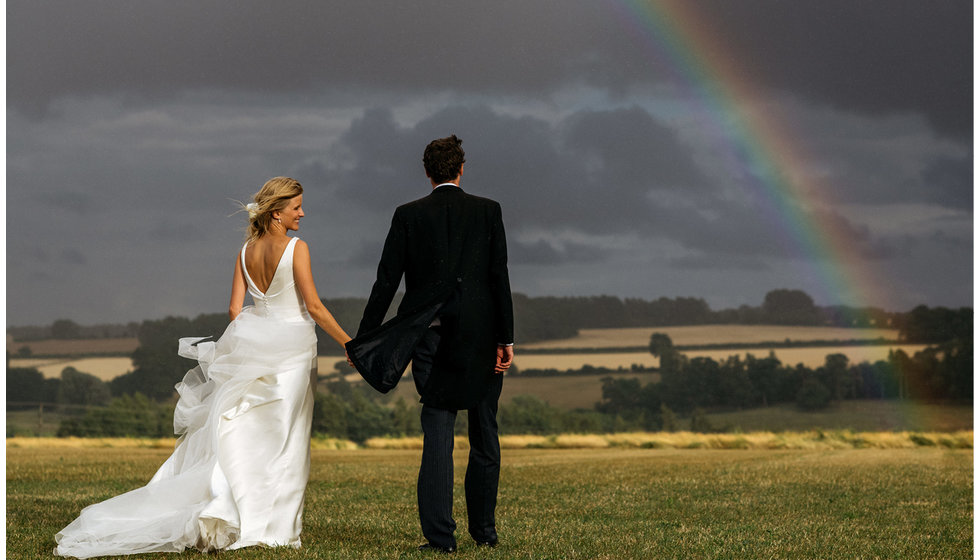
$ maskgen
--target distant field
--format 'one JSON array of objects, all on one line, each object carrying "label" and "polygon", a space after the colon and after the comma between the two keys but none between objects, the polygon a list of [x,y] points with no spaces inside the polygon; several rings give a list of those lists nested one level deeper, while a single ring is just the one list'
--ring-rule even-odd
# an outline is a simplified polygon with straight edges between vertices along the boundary
[{"label": "distant field", "polygon": [[[134,367],[129,357],[82,357],[80,358],[14,358],[10,360],[10,367],[36,368],[47,378],[58,378],[65,367],[74,367],[79,371],[93,375],[104,381],[108,381],[118,376],[132,371]],[[335,372],[334,364],[343,360],[343,356],[320,356],[317,361],[320,374],[326,375]]]},{"label": "distant field", "polygon": [[[973,406],[967,405],[917,403],[888,400],[847,400],[818,412],[805,412],[790,403],[763,408],[707,414],[710,424],[716,428],[728,427],[744,431],[799,431],[817,429],[832,430],[879,431],[926,431],[949,432],[973,429]],[[592,409],[602,397],[601,379],[608,375],[536,377],[509,376],[505,378],[500,403],[507,404],[519,395],[531,395],[555,407],[567,410]],[[394,401],[401,397],[408,402],[418,402],[418,395],[409,374],[392,392]],[[658,374],[611,373],[614,378],[638,378],[642,385],[660,380]],[[687,426],[688,418],[680,418],[681,427]]]},{"label": "distant field", "polygon": [[[901,349],[911,356],[925,348],[926,345],[893,344],[878,346],[854,346],[799,348],[769,348],[765,347],[730,350],[691,350],[682,352],[687,358],[706,357],[721,362],[734,355],[739,355],[744,359],[749,353],[758,358],[766,358],[772,351],[783,364],[794,365],[801,363],[808,367],[813,368],[824,365],[826,356],[837,353],[847,355],[850,363],[854,364],[866,361],[871,363],[886,359],[890,350]],[[579,369],[587,364],[597,367],[617,368],[621,367],[629,369],[633,363],[646,367],[659,367],[659,359],[646,352],[622,353],[599,353],[537,354],[521,354],[518,348],[514,363],[516,367],[523,369],[556,369],[560,370]]]},{"label": "distant field", "polygon": [[581,329],[579,335],[573,338],[530,343],[520,346],[530,349],[565,348],[606,348],[648,346],[651,334],[658,332],[667,334],[675,345],[682,346],[728,343],[733,344],[792,341],[874,340],[880,338],[893,341],[898,339],[898,329],[859,329],[832,327],[804,327],[761,325],[699,325],[691,326],[624,328],[600,329]]},{"label": "distant field", "polygon": [[880,346],[852,346],[801,348],[765,348],[729,350],[695,350],[682,352],[689,357],[706,357],[718,361],[723,361],[733,355],[739,355],[744,359],[747,354],[751,354],[758,358],[765,358],[772,351],[784,365],[794,366],[800,363],[812,369],[824,365],[826,356],[830,354],[842,354],[848,357],[849,363],[854,364],[865,362],[873,363],[880,360],[886,360],[890,351],[900,349],[910,356],[924,349],[926,345],[895,344]]},{"label": "distant field", "polygon": [[586,364],[596,367],[604,367],[612,369],[623,367],[628,369],[633,363],[648,368],[659,367],[659,359],[647,352],[616,353],[574,354],[522,354],[518,347],[514,361],[514,366],[520,369],[556,369],[561,371],[571,369],[580,369]]},{"label": "distant field", "polygon": [[506,379],[503,386],[500,402],[509,403],[515,396],[532,395],[556,407],[567,409],[593,409],[596,403],[602,399],[601,379],[610,376],[616,378],[638,378],[642,385],[659,381],[661,375],[654,373],[644,374],[610,374],[582,376],[564,376],[559,378],[511,376]]},{"label": "distant field", "polygon": [[[722,361],[733,355],[764,357],[772,350],[784,364],[793,365],[800,363],[812,368],[823,365],[827,354],[840,353],[848,356],[851,363],[870,362],[887,359],[888,350],[900,348],[910,355],[923,349],[924,345],[896,345],[883,346],[856,346],[801,348],[764,348],[728,350],[695,350],[683,352],[688,357],[709,357],[717,361]],[[659,359],[646,352],[620,353],[521,354],[519,349],[515,361],[515,366],[521,369],[580,369],[585,365],[614,369],[622,367],[628,369],[634,364],[649,368],[659,367]],[[71,366],[82,372],[92,374],[105,382],[134,369],[129,357],[92,357],[74,359],[48,358],[10,359],[10,367],[36,367],[47,378],[58,378],[65,367]],[[335,373],[334,364],[343,358],[335,356],[322,356],[318,358],[320,375]]]},{"label": "distant field", "polygon": [[37,368],[45,378],[59,378],[63,370],[67,367],[73,367],[79,371],[93,375],[103,381],[107,381],[133,370],[132,360],[128,357],[96,357],[92,358],[65,359],[61,358],[42,358],[10,359],[10,367]]},{"label": "distant field", "polygon": [[[744,344],[791,341],[873,340],[877,339],[896,340],[899,332],[894,329],[853,329],[830,327],[800,327],[721,325],[702,326],[656,327],[613,329],[583,329],[577,337],[519,345],[515,363],[519,368],[538,369],[578,369],[587,364],[599,367],[628,368],[633,364],[657,368],[659,360],[646,352],[579,354],[520,354],[521,349],[533,349],[646,347],[653,332],[666,332],[676,345]],[[9,349],[14,353],[22,346],[28,346],[35,355],[74,356],[70,359],[48,358],[11,359],[11,367],[36,367],[48,378],[60,377],[61,370],[70,366],[106,381],[133,369],[129,356],[138,345],[137,338],[117,339],[67,340],[47,340],[12,344]],[[873,361],[884,358],[889,348],[900,347],[911,354],[925,346],[892,344],[884,346],[851,346],[812,348],[776,348],[776,355],[786,364],[802,363],[810,367],[822,365],[826,354],[838,352],[847,355],[852,362]],[[689,356],[707,356],[717,360],[736,354],[766,356],[771,349],[761,346],[753,349],[722,350],[699,350],[684,352]],[[319,359],[320,374],[328,374],[334,371],[333,365],[343,357],[322,355]],[[119,353],[117,357],[96,357],[91,355]]]},{"label": "distant field", "polygon": [[[886,359],[890,349],[903,349],[909,356],[923,349],[924,345],[896,345],[882,346],[853,346],[806,348],[764,348],[728,350],[695,350],[683,352],[688,357],[709,357],[717,361],[722,361],[733,355],[764,357],[772,350],[784,364],[793,365],[800,363],[812,368],[823,365],[827,354],[840,353],[848,356],[851,363],[870,362]],[[614,369],[622,367],[628,369],[634,364],[649,368],[659,367],[659,359],[646,352],[621,353],[521,354],[519,350],[515,360],[515,366],[522,369],[580,369],[585,365]],[[47,378],[58,378],[65,367],[74,367],[79,371],[93,375],[106,382],[133,369],[132,360],[127,357],[98,357],[73,359],[51,358],[15,358],[10,360],[10,367],[35,367]],[[334,356],[322,356],[318,358],[320,375],[335,373],[334,364],[343,358]]]},{"label": "distant field", "polygon": [[749,410],[707,414],[708,421],[715,428],[731,428],[745,432],[760,431],[794,431],[818,429],[827,430],[850,430],[862,432],[887,431],[913,431],[950,432],[973,429],[973,405],[954,405],[871,400],[853,400],[836,403],[824,410],[813,412],[806,412],[791,404],[785,404]]},{"label": "distant field", "polygon": [[[462,487],[467,451],[458,449],[455,474],[458,559],[608,559],[631,558],[698,559],[704,558],[849,560],[854,558],[967,559],[973,555],[973,451],[941,448],[792,450],[612,449],[506,449],[503,455],[497,517],[500,545],[492,550],[478,549],[467,535]],[[415,490],[419,450],[314,450],[303,522],[302,550],[248,548],[219,554],[229,560],[280,558],[284,560],[396,559],[421,557],[414,549],[423,540],[418,524]],[[144,484],[170,452],[164,449],[6,449],[6,552],[9,559],[51,558],[54,534],[71,521],[82,507]],[[133,555],[134,560],[178,557],[172,555]],[[195,551],[179,557],[201,557]]]},{"label": "distant field", "polygon": [[[505,404],[511,402],[515,396],[531,395],[556,407],[564,409],[593,409],[595,403],[602,399],[601,379],[611,375],[618,378],[639,378],[643,384],[658,381],[660,377],[657,373],[633,374],[618,374],[586,375],[581,376],[537,377],[508,376],[504,382],[500,402]],[[410,375],[406,375],[392,392],[393,400],[403,398],[407,402],[418,402],[419,397]],[[363,380],[355,382],[363,384]]]},{"label": "distant field", "polygon": [[33,355],[53,355],[80,356],[98,354],[117,354],[130,355],[139,345],[138,338],[82,339],[53,339],[23,342],[8,342],[8,349],[12,354],[16,354],[24,346],[28,347]]}]

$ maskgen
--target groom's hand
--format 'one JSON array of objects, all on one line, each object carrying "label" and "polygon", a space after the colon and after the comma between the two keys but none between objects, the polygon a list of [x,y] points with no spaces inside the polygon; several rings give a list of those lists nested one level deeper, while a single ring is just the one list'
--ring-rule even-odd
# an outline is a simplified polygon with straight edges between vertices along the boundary
[{"label": "groom's hand", "polygon": [[511,365],[514,354],[512,345],[508,346],[504,345],[498,345],[497,349],[495,371],[498,374],[503,374]]},{"label": "groom's hand", "polygon": [[348,365],[356,370],[356,368],[353,362],[349,356],[349,355],[345,350],[345,355]]}]

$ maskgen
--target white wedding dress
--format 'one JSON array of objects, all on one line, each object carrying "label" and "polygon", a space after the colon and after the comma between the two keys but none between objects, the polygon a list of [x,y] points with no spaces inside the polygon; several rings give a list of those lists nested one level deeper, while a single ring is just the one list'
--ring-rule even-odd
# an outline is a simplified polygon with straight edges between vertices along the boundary
[{"label": "white wedding dress", "polygon": [[293,281],[292,264],[296,238],[288,243],[266,293],[260,292],[244,268],[244,246],[241,255],[248,289],[256,304],[243,310],[216,342],[190,338],[181,339],[179,354],[199,362],[176,387],[180,396],[174,414],[175,433],[180,435],[174,451],[146,486],[82,509],[80,516],[57,535],[56,555],[82,558],[151,552],[179,552],[187,548],[221,550],[256,545],[299,547],[305,488],[308,481],[316,351],[314,324]]}]

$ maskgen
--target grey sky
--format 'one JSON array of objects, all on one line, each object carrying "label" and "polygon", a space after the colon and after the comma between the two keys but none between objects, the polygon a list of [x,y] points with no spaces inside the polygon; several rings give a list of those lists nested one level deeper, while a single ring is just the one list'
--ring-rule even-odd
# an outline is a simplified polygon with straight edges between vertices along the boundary
[{"label": "grey sky", "polygon": [[468,158],[463,188],[501,201],[510,242],[513,288],[529,295],[615,295],[627,297],[702,296],[715,308],[760,303],[766,291],[783,287],[807,290],[822,304],[874,305],[898,311],[918,305],[973,305],[973,112],[972,7],[970,1],[684,1],[697,30],[724,48],[725,60],[755,92],[744,109],[776,115],[807,156],[791,172],[805,184],[818,179],[828,192],[792,201],[800,214],[843,235],[861,269],[844,272],[866,280],[860,301],[852,301],[813,273],[828,266],[787,235],[787,225],[762,212],[749,178],[732,172],[731,157],[704,130],[705,111],[690,100],[699,83],[680,81],[656,29],[677,29],[670,20],[652,27],[634,2],[573,0],[493,2],[7,1],[7,324],[44,324],[61,317],[87,324],[216,312],[225,308],[234,255],[240,247],[244,223],[230,199],[245,200],[271,175],[290,175],[304,184],[306,215],[298,235],[310,243],[321,297],[367,296],[393,207],[427,193],[420,157],[426,141],[455,132],[463,139]]}]

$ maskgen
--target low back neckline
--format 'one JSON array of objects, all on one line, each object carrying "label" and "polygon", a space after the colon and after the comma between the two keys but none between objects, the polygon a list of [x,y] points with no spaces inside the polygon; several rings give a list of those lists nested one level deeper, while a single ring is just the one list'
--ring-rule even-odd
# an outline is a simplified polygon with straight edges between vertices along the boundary
[{"label": "low back neckline", "polygon": [[280,255],[268,285],[264,290],[260,290],[250,274],[245,261],[245,254],[249,244],[247,241],[241,250],[241,258],[243,273],[248,283],[254,291],[264,297],[269,297],[268,291],[273,285],[278,275],[286,254],[299,238],[292,237]]}]

